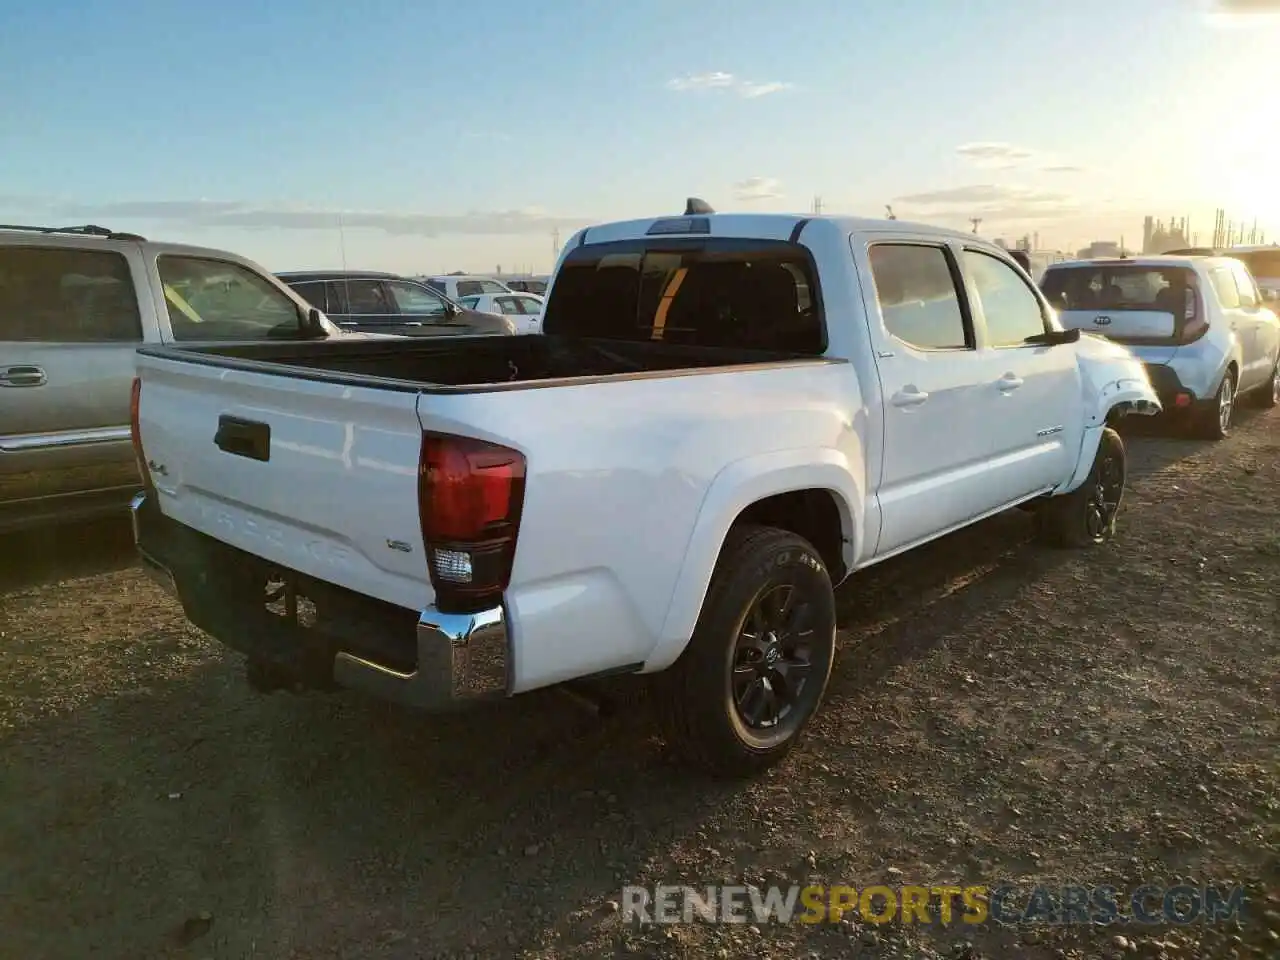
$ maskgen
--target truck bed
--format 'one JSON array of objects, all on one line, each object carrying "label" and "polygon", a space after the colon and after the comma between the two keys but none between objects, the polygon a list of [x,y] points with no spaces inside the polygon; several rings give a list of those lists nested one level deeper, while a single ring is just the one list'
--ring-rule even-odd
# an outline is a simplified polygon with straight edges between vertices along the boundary
[{"label": "truck bed", "polygon": [[603,379],[640,378],[765,365],[826,362],[822,358],[797,354],[714,347],[553,336],[499,337],[452,337],[438,341],[270,342],[208,346],[141,348],[140,354],[281,375],[281,364],[293,368],[287,375],[330,382],[338,381],[431,393],[477,392],[584,383]]}]

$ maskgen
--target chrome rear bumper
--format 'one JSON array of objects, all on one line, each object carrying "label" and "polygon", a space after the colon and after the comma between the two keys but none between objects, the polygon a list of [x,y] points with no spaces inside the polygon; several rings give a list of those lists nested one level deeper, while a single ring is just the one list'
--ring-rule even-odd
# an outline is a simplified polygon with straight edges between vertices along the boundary
[{"label": "chrome rear bumper", "polygon": [[[473,702],[507,697],[510,691],[511,647],[505,607],[501,604],[472,614],[448,614],[427,605],[419,614],[416,629],[416,667],[410,671],[402,671],[338,648],[333,657],[333,681],[342,686],[363,691],[379,698],[427,710],[447,711]],[[145,516],[146,492],[135,495],[130,505],[134,537],[145,573],[170,594],[183,600],[176,572],[149,551]],[[192,620],[199,603],[196,608],[184,609]],[[188,574],[195,579],[206,579],[192,570]]]},{"label": "chrome rear bumper", "polygon": [[341,685],[362,689],[382,698],[414,706],[441,709],[473,701],[504,698],[509,692],[510,651],[505,611],[501,605],[472,614],[446,614],[430,606],[421,612],[416,630],[417,642],[417,669],[411,673],[400,672],[348,653],[338,652],[334,665],[334,680]]}]

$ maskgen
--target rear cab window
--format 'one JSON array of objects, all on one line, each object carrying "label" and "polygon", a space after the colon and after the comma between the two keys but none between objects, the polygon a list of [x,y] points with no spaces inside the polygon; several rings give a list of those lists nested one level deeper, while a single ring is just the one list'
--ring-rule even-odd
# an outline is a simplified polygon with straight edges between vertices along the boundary
[{"label": "rear cab window", "polygon": [[[1177,343],[1186,323],[1194,318],[1197,285],[1194,273],[1188,266],[1114,263],[1049,268],[1040,283],[1043,294],[1058,312],[1064,327],[1080,327],[1120,342],[1143,343]],[[1228,273],[1226,280],[1234,292],[1234,285]]]},{"label": "rear cab window", "polygon": [[821,355],[828,345],[813,261],[805,247],[785,241],[717,238],[692,240],[634,240],[592,244],[573,249],[565,258],[544,308],[543,330],[545,334],[632,341],[647,340],[682,345]]},{"label": "rear cab window", "polygon": [[126,257],[114,251],[18,246],[0,247],[0,341],[62,343],[140,342],[143,338],[137,294]]}]

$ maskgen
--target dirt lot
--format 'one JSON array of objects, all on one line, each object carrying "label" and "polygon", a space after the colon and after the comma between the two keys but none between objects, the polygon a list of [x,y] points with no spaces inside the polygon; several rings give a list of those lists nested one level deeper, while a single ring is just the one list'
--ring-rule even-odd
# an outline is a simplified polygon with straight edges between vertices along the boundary
[{"label": "dirt lot", "polygon": [[[1118,542],[1088,555],[1045,552],[1028,544],[1029,521],[1016,511],[856,577],[841,590],[842,649],[828,702],[805,746],[780,768],[752,785],[710,784],[666,765],[642,714],[602,723],[554,692],[465,717],[428,720],[352,697],[253,696],[234,660],[184,623],[180,611],[134,569],[125,526],[60,533],[58,542],[3,541],[0,592],[0,955],[15,957],[403,958],[416,957],[926,957],[1280,956],[1280,722],[1277,718],[1280,555],[1280,414],[1247,417],[1231,440],[1217,447],[1128,433],[1132,478]],[[1070,880],[1127,887],[1179,877],[1248,883],[1254,896],[1243,927],[1078,928],[798,926],[642,928],[624,925],[614,907],[624,883],[805,882],[811,875],[832,883]]]}]

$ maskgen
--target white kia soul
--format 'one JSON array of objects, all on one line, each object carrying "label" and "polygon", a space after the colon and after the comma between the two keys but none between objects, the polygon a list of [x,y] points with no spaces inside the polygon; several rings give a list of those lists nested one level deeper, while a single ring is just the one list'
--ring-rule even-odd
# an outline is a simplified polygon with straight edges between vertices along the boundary
[{"label": "white kia soul", "polygon": [[1166,411],[1187,415],[1197,434],[1219,440],[1229,432],[1237,398],[1249,394],[1268,407],[1280,404],[1280,324],[1247,267],[1236,258],[1203,256],[1153,256],[1054,263],[1044,274],[1040,286],[1065,327],[1092,332],[1127,346],[1144,364]]}]

